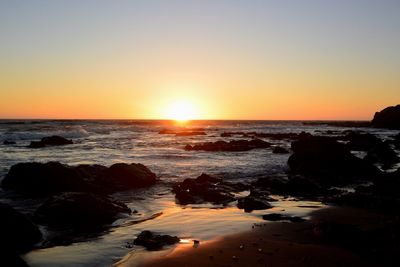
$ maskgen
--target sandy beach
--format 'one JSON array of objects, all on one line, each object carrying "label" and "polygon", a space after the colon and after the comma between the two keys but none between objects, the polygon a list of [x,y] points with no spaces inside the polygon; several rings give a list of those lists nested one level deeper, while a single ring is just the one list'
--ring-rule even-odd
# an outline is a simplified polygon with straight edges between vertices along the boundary
[{"label": "sandy beach", "polygon": [[[311,220],[302,223],[270,222],[254,226],[249,231],[223,237],[196,245],[192,243],[179,245],[167,251],[155,253],[139,260],[137,256],[130,258],[128,257],[115,266],[121,267],[140,266],[152,267],[189,266],[379,266],[375,260],[380,260],[382,264],[384,259],[375,259],[373,254],[368,258],[350,244],[342,243],[335,243],[324,240],[317,232],[316,225],[321,222],[327,222],[348,225],[355,225],[363,229],[374,229],[379,227],[379,223],[385,220],[385,216],[359,209],[330,207],[311,213]],[[374,247],[376,244],[367,244],[367,247]]]}]

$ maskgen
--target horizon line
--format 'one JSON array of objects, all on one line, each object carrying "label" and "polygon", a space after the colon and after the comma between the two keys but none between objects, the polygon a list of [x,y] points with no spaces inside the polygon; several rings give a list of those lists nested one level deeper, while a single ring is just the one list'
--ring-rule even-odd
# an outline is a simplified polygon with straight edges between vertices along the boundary
[{"label": "horizon line", "polygon": [[[150,119],[140,118],[142,119],[134,118],[1,118],[0,116],[0,120],[21,120],[19,121],[27,120],[38,120],[46,121],[50,120],[59,121],[88,121],[92,120],[103,121],[117,120],[122,121],[126,121],[130,120],[135,121],[178,121],[174,119]],[[360,122],[368,122],[372,119],[191,119],[186,122],[195,121],[323,121],[340,121],[347,122],[345,121]]]}]

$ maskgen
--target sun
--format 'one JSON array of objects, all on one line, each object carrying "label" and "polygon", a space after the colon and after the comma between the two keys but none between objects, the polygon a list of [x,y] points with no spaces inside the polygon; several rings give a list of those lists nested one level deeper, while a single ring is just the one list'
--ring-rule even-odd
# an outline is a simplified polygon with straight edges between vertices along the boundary
[{"label": "sun", "polygon": [[172,120],[174,120],[180,122],[184,122],[198,118],[197,117],[197,112],[196,108],[194,104],[188,101],[182,101],[184,100],[180,101],[175,101],[169,104],[169,105],[166,110],[166,118]]}]

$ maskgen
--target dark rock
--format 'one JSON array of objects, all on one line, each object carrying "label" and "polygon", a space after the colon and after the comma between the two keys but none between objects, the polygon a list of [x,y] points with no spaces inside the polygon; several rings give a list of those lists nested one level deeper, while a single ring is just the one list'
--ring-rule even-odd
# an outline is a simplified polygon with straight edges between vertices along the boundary
[{"label": "dark rock", "polygon": [[191,136],[202,135],[206,135],[206,133],[203,128],[193,128],[189,129],[183,129],[175,130],[167,129],[163,129],[159,131],[159,134],[173,134],[177,136]]},{"label": "dark rock", "polygon": [[2,187],[6,189],[11,189],[19,192],[23,194],[35,196],[49,195],[65,191],[90,191],[91,189],[90,185],[84,181],[83,177],[80,174],[75,168],[57,162],[39,163],[19,163],[12,166],[2,182]]},{"label": "dark rock", "polygon": [[73,144],[72,140],[69,140],[61,136],[51,136],[49,137],[45,137],[43,138],[39,141],[32,141],[28,147],[31,148],[41,148],[47,146],[60,146],[64,145]]},{"label": "dark rock", "polygon": [[113,201],[106,197],[90,193],[78,192],[65,192],[55,196],[51,197],[38,208],[35,213],[35,219],[39,222],[47,224],[51,226],[60,227],[85,228],[96,228],[103,224],[107,224],[114,221],[119,213],[130,213],[131,211],[125,204],[115,201]]},{"label": "dark rock", "polygon": [[179,136],[191,136],[206,135],[206,133],[202,131],[187,131],[183,132],[178,132],[174,135]]},{"label": "dark rock", "polygon": [[275,140],[293,140],[298,138],[298,134],[296,133],[272,133],[252,132],[242,132],[238,131],[240,132],[225,132],[221,133],[220,137],[227,137],[238,136],[256,138],[267,138]]},{"label": "dark rock", "polygon": [[390,146],[389,142],[384,142],[377,137],[369,133],[363,133],[352,131],[347,131],[347,133],[343,140],[348,141],[347,145],[350,150],[362,151],[366,151],[368,155],[364,158],[369,162],[374,163],[381,163],[385,165],[383,166],[389,167],[395,163],[399,161],[397,155]]},{"label": "dark rock", "polygon": [[233,140],[228,142],[224,141],[209,142],[200,144],[191,145],[187,145],[185,146],[185,150],[192,150],[215,151],[246,151],[259,148],[266,148],[270,147],[270,143],[267,142],[260,139],[253,139],[249,141],[247,140]]},{"label": "dark rock", "polygon": [[379,112],[376,112],[373,119],[371,123],[374,127],[382,128],[395,129],[400,129],[400,105],[396,105],[398,106],[391,106],[384,109]]},{"label": "dark rock", "polygon": [[88,165],[70,166],[62,164],[58,162],[50,162],[46,163],[20,163],[12,166],[2,182],[2,188],[14,190],[26,195],[35,196],[51,195],[56,193],[72,191],[81,192],[93,192],[105,194],[117,191],[149,186],[156,182],[156,176],[145,166],[141,164],[128,164],[122,163],[114,164],[109,168],[99,165]]},{"label": "dark rock", "polygon": [[266,199],[258,197],[252,196],[248,196],[237,200],[239,201],[238,202],[237,207],[240,209],[244,209],[245,212],[250,212],[254,210],[261,210],[268,209],[272,208],[272,205],[268,203],[268,202]]},{"label": "dark rock", "polygon": [[223,137],[231,137],[234,135],[232,133],[228,132],[223,132],[223,134],[222,132],[220,136]]},{"label": "dark rock", "polygon": [[398,134],[394,136],[394,138],[393,143],[397,150],[398,148],[400,151],[400,133],[398,133]]},{"label": "dark rock", "polygon": [[[39,242],[42,237],[41,233],[37,227],[24,215],[20,213],[7,204],[0,203],[0,247],[0,251],[4,252],[5,251],[9,252],[12,254],[17,254],[25,252],[31,249],[35,243]],[[0,258],[0,264],[2,261]]]},{"label": "dark rock", "polygon": [[381,142],[373,147],[369,150],[368,151],[365,160],[372,163],[380,163],[384,164],[384,168],[390,168],[391,166],[399,161],[397,154],[390,146],[387,142]]},{"label": "dark rock", "polygon": [[12,145],[16,144],[16,142],[11,140],[6,140],[2,143],[5,145]]},{"label": "dark rock", "polygon": [[290,216],[274,213],[270,214],[267,214],[262,216],[262,217],[264,220],[273,221],[283,221],[298,222],[302,222],[306,221],[306,220],[300,217],[296,216]]},{"label": "dark rock", "polygon": [[175,236],[163,235],[157,235],[153,233],[150,231],[142,231],[134,241],[133,243],[136,245],[144,246],[147,250],[157,250],[161,249],[165,246],[168,245],[172,245],[179,242],[180,240],[179,238]]},{"label": "dark rock", "polygon": [[277,146],[277,148],[276,146],[273,150],[273,153],[278,154],[286,154],[290,152],[285,148]]},{"label": "dark rock", "polygon": [[201,203],[208,202],[215,204],[226,204],[235,200],[234,195],[230,192],[240,191],[245,190],[243,185],[239,184],[234,184],[222,181],[222,179],[213,177],[206,174],[202,174],[202,175],[195,179],[186,179],[181,183],[173,187],[173,191],[176,195],[175,196],[179,203],[183,205],[190,204],[197,204]]},{"label": "dark rock", "polygon": [[156,175],[152,172],[147,167],[142,164],[138,163],[127,164],[123,163],[116,163],[105,170],[104,175],[105,179],[103,181],[105,186],[109,186],[116,191],[150,186],[156,183]]},{"label": "dark rock", "polygon": [[291,175],[287,178],[277,177],[270,177],[260,178],[252,184],[252,190],[255,188],[258,190],[262,189],[267,190],[271,193],[279,195],[300,197],[309,199],[313,199],[320,196],[324,196],[328,191],[322,187],[316,182],[312,179],[299,175]]},{"label": "dark rock", "polygon": [[370,127],[371,125],[371,123],[367,121],[314,121],[310,122],[303,122],[303,125],[308,125],[312,126],[317,125],[325,125],[337,127]]},{"label": "dark rock", "polygon": [[334,139],[329,137],[313,136],[305,136],[296,141],[292,142],[292,150],[295,152],[289,157],[288,164],[291,170],[291,173],[303,175],[313,179],[320,185],[328,186],[343,185],[351,183],[357,180],[370,180],[375,178],[381,174],[379,170],[375,166],[368,162],[358,158],[351,154],[349,148],[344,144],[339,143]]},{"label": "dark rock", "polygon": [[1,266],[12,267],[29,267],[29,265],[18,255],[17,254],[3,251],[0,251],[0,262]]},{"label": "dark rock", "polygon": [[344,136],[344,140],[348,141],[347,146],[348,146],[350,150],[363,151],[367,151],[382,143],[382,141],[377,137],[372,134],[368,133],[363,133],[352,131],[348,131],[345,137]]}]

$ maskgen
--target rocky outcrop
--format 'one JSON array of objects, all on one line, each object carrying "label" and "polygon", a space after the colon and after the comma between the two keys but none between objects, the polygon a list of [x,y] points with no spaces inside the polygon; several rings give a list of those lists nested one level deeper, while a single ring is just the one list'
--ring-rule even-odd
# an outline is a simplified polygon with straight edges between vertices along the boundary
[{"label": "rocky outcrop", "polygon": [[400,130],[400,105],[395,105],[397,106],[391,106],[384,109],[379,112],[376,112],[373,119],[371,123],[373,127],[384,128]]},{"label": "rocky outcrop", "polygon": [[179,242],[180,240],[179,238],[175,236],[165,235],[157,235],[150,231],[142,231],[134,241],[133,244],[136,245],[144,246],[147,250],[157,250],[161,249],[165,246],[170,245],[172,245]]},{"label": "rocky outcrop", "polygon": [[105,194],[111,193],[117,191],[149,186],[156,182],[156,175],[150,171],[147,167],[141,164],[133,164],[117,163],[108,168],[100,165],[88,165],[70,166],[57,162],[39,163],[32,162],[28,163],[20,163],[12,166],[2,182],[2,187],[6,189],[14,190],[22,194],[33,196],[45,196],[67,191],[84,192],[93,192]]},{"label": "rocky outcrop", "polygon": [[195,179],[186,179],[181,183],[173,187],[173,191],[178,202],[183,205],[190,204],[196,204],[203,203],[207,202],[215,204],[226,204],[235,200],[235,196],[231,193],[234,192],[245,190],[245,186],[241,184],[236,184],[225,182],[222,179],[210,176],[206,174],[202,174],[202,175]]},{"label": "rocky outcrop", "polygon": [[338,142],[333,138],[317,136],[305,136],[296,141],[292,142],[292,149],[294,153],[289,157],[288,162],[292,174],[300,174],[313,179],[319,184],[325,186],[329,185],[334,186],[348,184],[358,180],[370,180],[375,178],[380,175],[380,171],[373,165],[367,161],[356,157],[350,153],[350,149],[344,144]]},{"label": "rocky outcrop", "polygon": [[61,136],[58,136],[54,135],[56,136],[51,136],[42,138],[40,141],[32,141],[28,147],[31,148],[42,148],[48,146],[61,146],[71,144],[73,144],[73,141],[65,138]]},{"label": "rocky outcrop", "polygon": [[78,192],[65,192],[55,196],[51,197],[38,208],[35,213],[35,218],[38,222],[57,227],[88,228],[94,229],[104,224],[110,223],[114,221],[119,213],[130,213],[131,211],[125,204],[111,200],[106,197],[90,193]]},{"label": "rocky outcrop", "polygon": [[[0,203],[0,246],[0,250],[9,252],[12,254],[17,254],[25,252],[31,249],[35,243],[39,242],[42,237],[41,233],[37,227],[24,215],[20,213],[14,209],[10,206],[4,203]],[[2,262],[0,258],[0,263]]]},{"label": "rocky outcrop", "polygon": [[262,148],[266,148],[270,147],[271,144],[267,142],[260,139],[253,139],[251,140],[233,140],[228,142],[224,141],[208,142],[200,144],[190,145],[186,145],[184,150],[195,151],[201,150],[206,151],[246,151],[254,149]]}]

